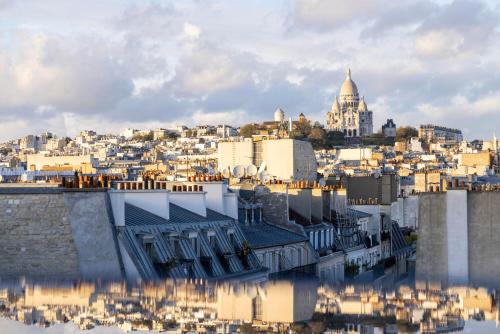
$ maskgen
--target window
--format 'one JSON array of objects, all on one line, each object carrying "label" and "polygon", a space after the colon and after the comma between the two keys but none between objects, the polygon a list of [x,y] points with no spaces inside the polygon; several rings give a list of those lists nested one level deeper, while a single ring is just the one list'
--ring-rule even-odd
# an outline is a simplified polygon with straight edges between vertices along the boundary
[{"label": "window", "polygon": [[258,292],[256,297],[252,299],[252,311],[253,319],[260,320],[262,319],[263,311],[262,303],[262,299],[259,293]]},{"label": "window", "polygon": [[191,237],[190,236],[190,240],[192,248],[194,251],[196,256],[199,257],[200,257],[201,253],[200,249],[200,245],[197,237],[195,236]]}]

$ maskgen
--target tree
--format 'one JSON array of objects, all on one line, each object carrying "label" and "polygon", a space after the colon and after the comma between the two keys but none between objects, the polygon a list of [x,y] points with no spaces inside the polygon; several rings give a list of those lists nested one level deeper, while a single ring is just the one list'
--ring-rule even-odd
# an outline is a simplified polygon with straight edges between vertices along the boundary
[{"label": "tree", "polygon": [[297,122],[295,126],[295,129],[290,133],[290,137],[296,139],[304,139],[308,137],[311,132],[312,129],[310,123],[307,121],[303,121],[301,122]]},{"label": "tree", "polygon": [[242,136],[248,138],[252,137],[252,135],[256,134],[257,129],[255,125],[253,124],[246,124],[240,128],[240,136]]},{"label": "tree", "polygon": [[313,334],[319,334],[323,332],[325,330],[326,326],[324,322],[320,320],[309,321],[308,325],[311,329]]},{"label": "tree", "polygon": [[133,136],[132,139],[138,141],[152,141],[154,138],[153,132],[151,130],[150,132],[146,134],[142,134],[138,133]]},{"label": "tree", "polygon": [[325,144],[325,148],[332,148],[336,146],[344,145],[345,139],[345,137],[343,133],[339,131],[328,131],[327,133],[326,131]]},{"label": "tree", "polygon": [[319,127],[313,127],[310,132],[310,133],[308,137],[314,149],[321,149],[325,147],[326,139],[326,132],[323,128]]},{"label": "tree", "polygon": [[415,128],[411,126],[401,126],[403,127],[399,127],[396,132],[396,141],[400,141],[407,140],[413,137],[417,137],[418,135],[418,130]]},{"label": "tree", "polygon": [[358,275],[359,273],[359,266],[355,263],[345,263],[344,270],[345,276],[348,278],[352,278]]}]

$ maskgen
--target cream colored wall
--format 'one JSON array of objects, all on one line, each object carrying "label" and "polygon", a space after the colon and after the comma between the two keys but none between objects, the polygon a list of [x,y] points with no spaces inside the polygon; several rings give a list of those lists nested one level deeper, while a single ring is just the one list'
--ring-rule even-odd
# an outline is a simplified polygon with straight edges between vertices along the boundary
[{"label": "cream colored wall", "polygon": [[30,169],[34,165],[36,170],[41,170],[43,166],[60,166],[65,165],[78,166],[85,163],[91,164],[93,158],[89,155],[69,156],[45,156],[41,154],[28,154],[27,157],[27,168]]},{"label": "cream colored wall", "polygon": [[82,285],[75,288],[71,287],[67,288],[57,288],[37,286],[33,287],[27,287],[25,291],[25,306],[30,306],[37,307],[45,305],[57,305],[80,306],[89,306],[90,296],[94,293],[95,287],[92,285]]},{"label": "cream colored wall", "polygon": [[293,158],[293,175],[295,180],[303,180],[316,181],[317,171],[317,163],[315,155],[311,143],[304,141],[293,140],[294,149]]},{"label": "cream colored wall", "polygon": [[293,140],[289,139],[285,139],[281,140],[270,140],[262,142],[262,160],[267,163],[267,172],[272,176],[274,176],[280,179],[289,180],[294,176],[293,165]]},{"label": "cream colored wall", "polygon": [[[252,299],[256,296],[256,291],[249,291],[247,285],[242,285],[241,287],[235,286],[223,285],[218,287],[217,294],[217,318],[223,320],[241,320],[252,321]],[[241,291],[234,291],[236,287],[241,288]]]},{"label": "cream colored wall", "polygon": [[289,188],[288,190],[289,200],[289,204],[290,208],[305,218],[309,220],[311,218],[312,210],[311,212],[312,189],[299,189]]},{"label": "cream colored wall", "polygon": [[294,285],[289,281],[281,281],[268,284],[266,288],[266,293],[265,300],[263,297],[263,321],[274,322],[282,322],[289,323],[294,322]]},{"label": "cream colored wall", "polygon": [[242,165],[247,166],[253,163],[253,143],[249,140],[239,142],[222,142],[218,144],[218,151],[217,155],[218,159],[218,167],[220,171],[226,168],[233,168],[238,165]]}]

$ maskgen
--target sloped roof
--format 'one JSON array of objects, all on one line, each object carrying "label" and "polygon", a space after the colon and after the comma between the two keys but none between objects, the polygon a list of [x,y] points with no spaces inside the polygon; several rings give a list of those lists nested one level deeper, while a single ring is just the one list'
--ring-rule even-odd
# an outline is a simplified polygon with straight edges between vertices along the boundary
[{"label": "sloped roof", "polygon": [[275,246],[279,246],[301,242],[307,241],[308,240],[307,236],[302,235],[287,230],[274,225],[268,224],[264,222],[253,226],[240,226],[241,229],[253,248],[256,249]]},{"label": "sloped roof", "polygon": [[207,218],[192,212],[177,205],[170,203],[169,212],[170,219],[166,219],[156,215],[155,214],[128,203],[125,203],[125,224],[128,226],[153,225],[164,224],[177,224],[190,223],[205,222],[224,221],[233,220],[232,218],[221,214],[207,208]]},{"label": "sloped roof", "polygon": [[350,213],[356,217],[360,218],[364,218],[372,216],[370,213],[368,213],[358,210],[350,208],[347,208],[347,209]]}]

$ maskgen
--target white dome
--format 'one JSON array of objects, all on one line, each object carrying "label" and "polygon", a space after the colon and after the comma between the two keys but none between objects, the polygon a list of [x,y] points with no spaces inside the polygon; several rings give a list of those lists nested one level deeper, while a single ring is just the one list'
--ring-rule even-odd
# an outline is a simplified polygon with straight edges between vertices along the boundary
[{"label": "white dome", "polygon": [[348,99],[349,100],[353,98],[357,99],[359,95],[357,87],[353,80],[351,78],[351,73],[350,69],[348,69],[345,80],[341,87],[340,94],[341,99],[344,100]]}]

